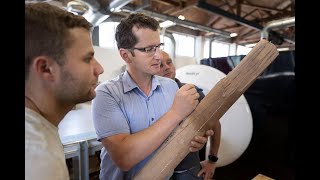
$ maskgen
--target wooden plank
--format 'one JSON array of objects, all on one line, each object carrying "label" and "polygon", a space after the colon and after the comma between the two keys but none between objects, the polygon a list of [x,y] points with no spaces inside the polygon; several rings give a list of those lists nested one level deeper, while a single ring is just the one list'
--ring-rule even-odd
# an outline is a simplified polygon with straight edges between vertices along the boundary
[{"label": "wooden plank", "polygon": [[189,144],[195,135],[204,135],[206,130],[219,120],[223,115],[236,101],[279,54],[276,47],[271,43],[265,40],[261,40],[256,45],[227,76],[220,80],[210,91],[196,108],[167,139],[160,147],[153,157],[150,160],[138,173],[134,178],[134,180],[161,180],[170,175],[174,169],[185,157],[189,152]]}]

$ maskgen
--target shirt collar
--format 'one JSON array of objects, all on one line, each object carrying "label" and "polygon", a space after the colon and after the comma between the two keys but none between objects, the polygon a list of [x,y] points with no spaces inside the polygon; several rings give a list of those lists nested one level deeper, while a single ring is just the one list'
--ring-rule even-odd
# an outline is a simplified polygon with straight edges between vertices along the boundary
[{"label": "shirt collar", "polygon": [[[133,80],[129,74],[128,71],[125,71],[123,74],[123,79],[124,93],[128,92],[136,88],[138,88],[139,90],[138,86]],[[160,83],[158,77],[155,75],[153,75],[152,78],[152,86],[151,91],[154,91],[159,85],[160,87]]]}]

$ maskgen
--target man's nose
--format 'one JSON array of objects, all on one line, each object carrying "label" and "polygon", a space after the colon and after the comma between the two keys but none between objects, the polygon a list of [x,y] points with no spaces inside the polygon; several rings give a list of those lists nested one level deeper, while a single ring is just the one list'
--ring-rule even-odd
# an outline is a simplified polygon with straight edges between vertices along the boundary
[{"label": "man's nose", "polygon": [[157,46],[154,56],[157,58],[162,59],[163,58],[162,55],[161,51],[163,51],[158,47]]}]

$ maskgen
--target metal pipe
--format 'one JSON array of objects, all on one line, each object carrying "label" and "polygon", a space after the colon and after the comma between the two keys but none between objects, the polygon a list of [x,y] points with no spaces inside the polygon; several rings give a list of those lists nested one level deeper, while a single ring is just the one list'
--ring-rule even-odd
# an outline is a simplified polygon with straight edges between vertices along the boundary
[{"label": "metal pipe", "polygon": [[130,2],[132,1],[130,0],[113,0],[112,3],[111,1],[107,7],[102,7],[102,5],[99,1],[95,0],[79,0],[79,1],[84,3],[89,6],[89,10],[82,15],[95,27],[96,26],[97,26],[109,17],[111,13],[111,9],[113,11],[121,8]]},{"label": "metal pipe", "polygon": [[268,39],[269,34],[269,30],[276,28],[283,27],[287,27],[296,25],[295,24],[295,17],[289,17],[291,18],[286,18],[278,20],[272,21],[271,21],[262,29],[261,34],[261,39]]}]

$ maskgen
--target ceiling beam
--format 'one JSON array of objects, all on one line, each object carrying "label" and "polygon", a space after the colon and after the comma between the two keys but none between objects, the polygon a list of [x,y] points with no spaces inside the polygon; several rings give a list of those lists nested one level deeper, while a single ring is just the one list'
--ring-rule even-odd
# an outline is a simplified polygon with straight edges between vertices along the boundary
[{"label": "ceiling beam", "polygon": [[[217,29],[199,24],[186,20],[181,20],[174,16],[172,16],[160,13],[157,12],[144,9],[139,11],[140,12],[152,17],[156,17],[163,20],[163,21],[168,20],[169,20],[181,26],[189,28],[195,30],[197,30],[209,32],[213,32],[215,35],[220,36],[224,38],[230,38],[230,33],[228,32]],[[131,11],[135,11],[135,8],[134,8],[129,4],[124,7],[124,9]]]},{"label": "ceiling beam", "polygon": [[223,0],[227,5],[229,10],[230,10],[232,14],[235,14],[235,12],[234,12],[232,7],[229,3],[228,1],[224,0]]},{"label": "ceiling beam", "polygon": [[221,36],[225,38],[229,38],[231,33],[217,29],[199,24],[186,20],[181,20],[176,17],[152,11],[146,10],[140,11],[145,14],[152,17],[156,17],[161,19],[165,21],[165,20],[169,20],[176,23],[176,24],[193,29],[210,32],[212,32],[219,36]]},{"label": "ceiling beam", "polygon": [[[250,15],[256,19],[257,17],[253,15],[252,14],[256,12],[257,10],[258,12],[258,9],[254,9],[244,15],[242,18],[245,18],[249,16]],[[260,15],[260,14],[259,13],[259,15]],[[260,17],[261,19],[261,16]]]},{"label": "ceiling beam", "polygon": [[261,30],[264,28],[260,24],[249,21],[234,14],[232,14],[221,9],[208,3],[203,1],[199,1],[197,7],[198,5],[198,7],[211,12],[218,15],[232,20],[240,24],[245,26],[250,27],[257,30]]},{"label": "ceiling beam", "polygon": [[242,13],[241,6],[242,0],[236,0],[236,8],[237,12],[236,10],[237,13],[236,14],[241,17],[241,11]]},{"label": "ceiling beam", "polygon": [[164,4],[168,6],[173,6],[178,7],[182,4],[179,2],[178,2],[170,0],[152,0],[159,3]]},{"label": "ceiling beam", "polygon": [[186,7],[179,9],[178,9],[174,12],[170,13],[170,15],[177,16],[175,15],[179,15],[185,12],[186,12],[194,7],[196,4],[189,4],[191,5],[187,5]]},{"label": "ceiling beam", "polygon": [[255,30],[248,28],[243,27],[245,28],[241,29],[238,33],[238,36],[237,36],[233,38],[233,42],[237,43],[239,41],[244,38],[247,34],[253,31],[255,31]]},{"label": "ceiling beam", "polygon": [[243,3],[240,5],[250,7],[252,8],[259,9],[266,11],[275,11],[280,12],[287,11],[285,10],[279,9],[266,7],[255,5],[247,3]]}]

